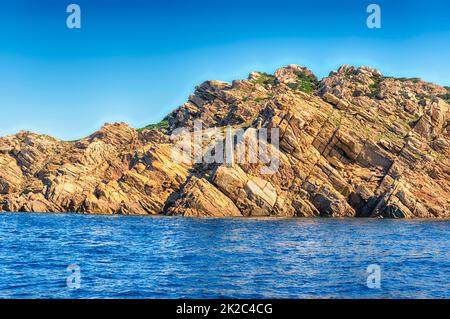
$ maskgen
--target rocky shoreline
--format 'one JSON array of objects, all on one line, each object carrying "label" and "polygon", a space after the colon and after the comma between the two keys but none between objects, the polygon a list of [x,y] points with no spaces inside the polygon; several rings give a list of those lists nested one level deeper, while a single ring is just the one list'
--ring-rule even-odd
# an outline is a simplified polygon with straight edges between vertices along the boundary
[{"label": "rocky shoreline", "polygon": [[[290,65],[276,71],[273,75],[253,71],[248,79],[231,82],[208,81],[200,85],[186,103],[168,115],[163,123],[138,130],[123,123],[107,124],[97,132],[81,140],[72,142],[62,141],[49,136],[26,132],[0,138],[0,212],[78,212],[98,214],[156,214],[189,216],[234,217],[244,216],[307,217],[320,216],[329,217],[428,218],[450,219],[450,89],[416,79],[385,77],[377,70],[367,67],[357,68],[345,65],[319,81],[310,70],[296,65]],[[229,127],[245,129],[245,141],[234,144],[232,152],[237,152],[244,142],[251,144],[255,131],[262,128],[277,129],[279,133],[279,147],[273,148],[269,136],[268,147],[279,160],[276,171],[271,174],[264,174],[262,168],[267,164],[263,161],[235,163],[200,163],[178,162],[173,159],[174,140],[173,133],[180,128],[192,129],[199,120],[204,127]],[[216,142],[221,139],[216,135],[207,137]]]}]

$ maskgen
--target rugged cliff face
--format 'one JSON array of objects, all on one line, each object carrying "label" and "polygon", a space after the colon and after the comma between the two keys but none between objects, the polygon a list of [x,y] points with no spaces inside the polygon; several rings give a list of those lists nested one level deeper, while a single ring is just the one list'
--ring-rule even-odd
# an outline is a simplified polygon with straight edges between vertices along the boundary
[{"label": "rugged cliff face", "polygon": [[[187,102],[167,117],[168,127],[154,127],[138,131],[123,124],[107,124],[99,131],[77,142],[65,142],[47,136],[26,132],[0,139],[0,210],[34,212],[79,212],[109,214],[161,214],[195,216],[306,216],[412,218],[450,218],[450,89],[416,79],[385,78],[379,71],[366,67],[357,68],[344,66],[319,82],[309,69],[290,64],[271,75],[255,72],[246,79],[229,83],[210,81],[201,84]],[[264,173],[262,159],[249,163],[184,163],[173,160],[174,139],[170,136],[178,127],[192,129],[196,121],[201,121],[204,127],[232,127],[245,129],[245,140],[235,142],[232,152],[237,152],[245,143],[252,142],[255,130],[262,128],[279,128],[279,149],[272,146],[270,136],[267,148],[280,159],[274,174]],[[217,143],[219,136],[209,136]]]}]

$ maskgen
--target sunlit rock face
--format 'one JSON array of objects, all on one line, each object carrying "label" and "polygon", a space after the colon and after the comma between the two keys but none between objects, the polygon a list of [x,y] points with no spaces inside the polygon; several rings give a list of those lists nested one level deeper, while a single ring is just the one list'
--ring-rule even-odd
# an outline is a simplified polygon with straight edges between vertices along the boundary
[{"label": "sunlit rock face", "polygon": [[[34,212],[79,212],[105,214],[160,214],[194,216],[363,217],[396,218],[450,218],[450,109],[448,88],[414,79],[385,77],[377,70],[367,67],[342,66],[320,82],[308,68],[290,65],[277,71],[272,75],[253,71],[247,80],[236,80],[231,83],[208,81],[198,86],[187,102],[166,117],[167,126],[136,130],[123,123],[108,124],[90,136],[75,142],[62,141],[48,136],[27,132],[0,138],[0,210]],[[217,133],[230,128],[243,130],[244,138],[231,144],[227,162],[178,161],[174,158],[173,151],[178,140],[172,137],[180,127],[192,132],[197,122],[209,133],[202,137],[202,152],[211,152],[211,145],[224,142],[226,135]],[[236,161],[244,148],[254,144],[254,133],[262,129],[277,130],[277,146],[272,135],[267,141],[268,152],[277,158],[277,166],[268,173],[265,158],[259,154],[254,161]],[[194,140],[186,140],[184,146],[193,148]]]}]

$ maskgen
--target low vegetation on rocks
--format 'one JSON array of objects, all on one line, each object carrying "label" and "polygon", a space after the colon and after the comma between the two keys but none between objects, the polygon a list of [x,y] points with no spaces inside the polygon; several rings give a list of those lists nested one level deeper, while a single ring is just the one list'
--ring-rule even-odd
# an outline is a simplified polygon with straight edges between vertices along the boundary
[{"label": "low vegetation on rocks", "polygon": [[275,80],[276,80],[274,76],[266,73],[261,73],[263,72],[257,74],[260,75],[251,81],[255,84],[266,85],[275,85]]},{"label": "low vegetation on rocks", "polygon": [[299,90],[303,92],[311,94],[313,92],[318,89],[319,83],[319,82],[316,76],[312,74],[308,74],[304,72],[298,71],[294,73],[297,75],[297,83],[291,87],[291,88]]},{"label": "low vegetation on rocks", "polygon": [[142,128],[137,129],[138,132],[142,132],[146,130],[154,130],[162,128],[167,128],[168,126],[168,121],[165,119],[155,124],[151,124],[146,126]]},{"label": "low vegetation on rocks", "polygon": [[448,86],[444,87],[447,91],[447,93],[442,95],[441,94],[441,98],[445,100],[446,101],[448,102],[446,103],[450,103],[450,87],[446,87]]}]

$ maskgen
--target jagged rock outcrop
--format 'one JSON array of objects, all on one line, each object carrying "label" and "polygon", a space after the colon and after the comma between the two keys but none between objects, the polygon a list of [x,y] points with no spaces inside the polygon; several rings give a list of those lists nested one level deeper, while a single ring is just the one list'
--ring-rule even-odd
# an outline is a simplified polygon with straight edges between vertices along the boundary
[{"label": "jagged rock outcrop", "polygon": [[[247,80],[237,80],[232,83],[208,81],[200,85],[186,103],[167,116],[168,127],[138,131],[123,123],[109,124],[90,136],[75,142],[64,142],[48,136],[27,132],[0,138],[0,211],[77,212],[108,214],[159,214],[193,216],[364,217],[401,218],[450,218],[450,118],[449,89],[415,79],[385,77],[377,70],[367,67],[343,66],[320,81],[306,68],[293,64],[276,71],[273,75],[253,71]],[[206,130],[199,144],[208,146],[198,151],[194,139],[188,139],[181,144],[184,148],[193,150],[192,157],[200,156],[201,161],[193,161],[190,156],[174,157],[174,152],[184,135],[177,135],[181,127],[190,133],[199,121]],[[243,134],[230,144],[224,143],[228,126]],[[213,161],[219,151],[227,154],[227,161]],[[267,129],[268,135],[264,142],[256,138],[262,129]],[[267,153],[259,153],[255,146],[263,145]]]}]

